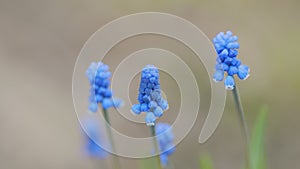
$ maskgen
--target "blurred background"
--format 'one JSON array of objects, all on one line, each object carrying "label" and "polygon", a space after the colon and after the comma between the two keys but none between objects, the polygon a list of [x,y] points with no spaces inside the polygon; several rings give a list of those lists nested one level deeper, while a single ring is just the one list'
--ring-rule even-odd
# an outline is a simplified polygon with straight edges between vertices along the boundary
[{"label": "blurred background", "polygon": [[[181,0],[120,0],[102,1],[88,0],[84,1],[74,0],[54,0],[50,1],[42,0],[0,0],[0,127],[0,169],[7,169],[61,169],[102,168],[106,168],[107,161],[100,162],[87,158],[83,152],[83,145],[84,141],[72,102],[72,75],[77,56],[85,42],[94,32],[107,23],[122,16],[138,12],[153,11],[170,13],[186,19],[196,25],[211,39],[220,31],[232,30],[238,37],[241,46],[239,56],[245,64],[249,65],[251,69],[251,77],[246,81],[238,82],[241,95],[248,122],[251,128],[261,106],[265,104],[269,106],[268,121],[265,141],[268,167],[273,169],[292,168],[298,168],[300,152],[300,126],[298,120],[300,116],[299,108],[300,82],[298,70],[300,59],[299,41],[300,37],[300,2],[295,0],[236,1]],[[110,65],[112,72],[122,58],[137,50],[149,47],[158,47],[169,50],[181,56],[191,67],[198,78],[201,95],[201,106],[196,124],[184,141],[179,144],[176,152],[171,158],[177,168],[193,169],[198,167],[200,157],[205,154],[210,154],[216,168],[228,169],[239,168],[244,164],[245,145],[238,117],[233,105],[231,92],[228,92],[228,99],[222,120],[215,134],[204,144],[198,144],[198,137],[209,107],[210,95],[208,78],[204,68],[197,65],[191,51],[175,40],[153,35],[147,35],[131,38],[119,44],[104,58],[104,62]],[[179,96],[178,87],[173,79],[162,73],[162,87],[166,94],[171,106],[168,115],[161,120],[171,122],[175,119],[178,108]],[[142,126],[138,129],[129,131],[125,120],[112,113],[113,126],[122,132],[127,132],[137,135],[147,133],[147,128]],[[121,160],[124,169],[138,168],[138,160],[123,158]],[[130,89],[130,98],[135,104],[139,77],[132,82]]]}]

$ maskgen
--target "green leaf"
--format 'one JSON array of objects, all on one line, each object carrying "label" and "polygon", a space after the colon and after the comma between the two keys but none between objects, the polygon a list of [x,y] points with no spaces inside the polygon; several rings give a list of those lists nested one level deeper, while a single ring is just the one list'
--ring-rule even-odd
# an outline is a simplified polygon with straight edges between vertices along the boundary
[{"label": "green leaf", "polygon": [[213,166],[212,161],[209,155],[207,155],[203,156],[200,160],[200,169],[213,169]]},{"label": "green leaf", "polygon": [[260,112],[258,118],[257,118],[252,132],[252,136],[249,145],[249,161],[248,159],[250,169],[265,169],[266,167],[265,154],[264,137],[266,125],[267,113],[267,108],[265,107],[263,107]]}]

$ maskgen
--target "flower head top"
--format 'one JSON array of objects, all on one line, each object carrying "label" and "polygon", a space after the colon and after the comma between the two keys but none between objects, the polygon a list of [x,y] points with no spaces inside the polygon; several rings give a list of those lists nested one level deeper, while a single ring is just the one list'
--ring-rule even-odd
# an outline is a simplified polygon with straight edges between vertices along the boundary
[{"label": "flower head top", "polygon": [[85,141],[85,149],[87,154],[92,157],[102,159],[108,156],[108,152],[107,152],[98,145],[97,143],[103,144],[107,144],[106,140],[104,139],[102,131],[98,121],[89,118],[84,121],[84,125],[86,128],[86,133],[84,133]]},{"label": "flower head top", "polygon": [[166,100],[162,98],[161,93],[159,78],[159,71],[155,66],[151,65],[148,65],[142,70],[141,75],[141,79],[138,97],[139,104],[136,104],[132,106],[132,112],[136,114],[140,114],[142,112],[146,112],[147,114],[145,120],[147,125],[151,126],[155,125],[156,119],[157,118],[162,116],[164,111],[168,108],[168,104]]},{"label": "flower head top", "polygon": [[100,62],[96,63],[92,62],[86,72],[86,76],[87,76],[91,87],[90,89],[90,93],[89,102],[90,100],[89,110],[92,112],[97,112],[98,110],[98,103],[102,104],[103,109],[107,109],[111,107],[118,107],[122,104],[122,100],[118,99],[112,98],[112,91],[110,88],[110,81],[111,73],[109,70],[109,66]]},{"label": "flower head top", "polygon": [[160,159],[163,166],[166,166],[168,163],[168,157],[175,152],[176,149],[173,143],[174,139],[174,137],[171,126],[169,124],[165,123],[158,123],[155,127],[156,130],[157,140],[159,144],[160,153],[161,152],[162,152],[160,155]]},{"label": "flower head top", "polygon": [[214,75],[213,76],[214,81],[218,82],[223,80],[224,78],[224,74],[226,71],[228,76],[227,76],[224,82],[225,86],[226,89],[231,90],[234,88],[235,84],[233,76],[236,75],[242,80],[246,80],[249,75],[250,70],[248,66],[241,64],[240,60],[236,58],[238,54],[239,45],[238,41],[238,37],[233,35],[231,31],[227,31],[226,33],[222,32],[216,35],[216,36],[213,40],[214,45],[217,53],[218,55],[216,61],[216,68],[215,66],[216,71]]}]

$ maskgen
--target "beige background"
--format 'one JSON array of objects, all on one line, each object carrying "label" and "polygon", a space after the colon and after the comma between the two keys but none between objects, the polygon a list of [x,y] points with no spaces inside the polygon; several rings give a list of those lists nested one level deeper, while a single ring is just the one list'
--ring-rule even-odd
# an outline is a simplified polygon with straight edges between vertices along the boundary
[{"label": "beige background", "polygon": [[[184,1],[174,0],[124,0],[98,1],[92,0],[80,1],[54,0],[50,1],[40,0],[0,0],[0,136],[0,169],[59,169],[104,168],[108,161],[97,161],[86,158],[82,151],[83,140],[73,107],[71,89],[73,68],[78,54],[85,41],[100,27],[112,20],[125,15],[138,12],[151,11],[165,12],[177,15],[190,21],[196,25],[211,38],[218,32],[230,29],[239,36],[241,47],[239,56],[243,62],[251,67],[251,76],[248,80],[238,83],[250,126],[253,122],[261,105],[268,104],[270,109],[266,139],[268,167],[273,169],[292,168],[298,168],[298,161],[300,154],[300,141],[298,120],[300,116],[298,107],[300,90],[300,81],[298,73],[299,57],[300,4],[297,0],[236,1],[232,0],[220,2],[188,0]],[[212,156],[216,168],[228,169],[239,168],[243,163],[244,146],[238,119],[234,110],[231,93],[229,93],[225,113],[221,123],[213,137],[205,145],[197,144],[198,137],[209,101],[209,85],[203,68],[193,60],[192,54],[179,43],[169,39],[155,36],[142,36],[130,39],[120,44],[105,57],[104,61],[111,65],[112,71],[123,57],[138,49],[149,47],[159,47],[176,52],[183,57],[193,70],[201,75],[198,80],[200,86],[202,105],[198,121],[189,135],[178,147],[177,151],[171,158],[177,168],[193,169],[198,167],[198,160],[201,155],[208,153]],[[162,121],[172,122],[176,116],[179,92],[173,80],[162,74],[163,89],[166,93],[172,107]],[[115,127],[122,132],[141,137],[147,135],[147,130],[145,126],[129,124],[123,119],[116,115],[112,115]],[[130,159],[122,159],[123,167],[128,169],[137,168],[137,161]],[[130,98],[135,101],[138,79],[137,77],[130,88]]]}]

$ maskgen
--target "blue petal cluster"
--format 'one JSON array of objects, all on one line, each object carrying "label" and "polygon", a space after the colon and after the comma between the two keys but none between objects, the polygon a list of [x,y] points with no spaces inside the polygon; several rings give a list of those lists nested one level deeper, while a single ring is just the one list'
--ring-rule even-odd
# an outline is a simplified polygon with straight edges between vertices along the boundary
[{"label": "blue petal cluster", "polygon": [[85,139],[85,149],[87,154],[92,157],[102,159],[108,156],[108,152],[107,152],[96,143],[103,144],[105,143],[105,140],[102,134],[102,132],[99,124],[96,120],[88,119],[82,122],[85,124],[83,124],[86,128],[86,133],[84,133]]},{"label": "blue petal cluster", "polygon": [[158,123],[155,127],[156,131],[157,141],[159,143],[160,153],[161,151],[160,158],[161,162],[164,167],[168,164],[168,157],[175,152],[176,149],[173,143],[174,139],[174,135],[173,135],[171,126],[169,124],[165,123]]},{"label": "blue petal cluster", "polygon": [[238,41],[238,37],[233,35],[231,31],[227,31],[226,34],[224,32],[220,32],[213,40],[214,45],[218,56],[217,56],[215,69],[216,69],[215,73],[213,76],[214,81],[219,82],[223,80],[225,72],[227,73],[227,77],[226,77],[224,82],[225,86],[226,89],[231,90],[234,88],[235,84],[233,76],[236,75],[242,80],[246,80],[249,75],[250,70],[248,66],[241,64],[240,60],[236,58],[238,54],[239,45]]},{"label": "blue petal cluster", "polygon": [[112,98],[112,91],[110,88],[110,81],[111,73],[109,70],[109,66],[101,62],[95,63],[97,62],[92,62],[86,72],[86,75],[89,81],[91,88],[90,87],[90,92],[89,103],[90,101],[89,110],[92,112],[97,112],[98,110],[98,104],[100,103],[104,109],[107,109],[111,107],[116,107],[116,108],[120,107],[122,103],[121,99]]},{"label": "blue petal cluster", "polygon": [[138,98],[139,104],[136,104],[132,106],[132,112],[136,114],[141,114],[141,112],[147,112],[145,120],[147,125],[151,126],[155,125],[156,119],[162,116],[164,111],[168,108],[168,104],[166,100],[162,98],[161,93],[159,78],[159,71],[155,66],[151,65],[148,65],[142,70],[141,75],[141,80],[139,90]]}]

